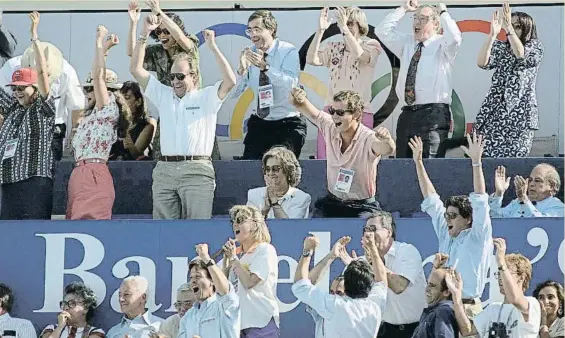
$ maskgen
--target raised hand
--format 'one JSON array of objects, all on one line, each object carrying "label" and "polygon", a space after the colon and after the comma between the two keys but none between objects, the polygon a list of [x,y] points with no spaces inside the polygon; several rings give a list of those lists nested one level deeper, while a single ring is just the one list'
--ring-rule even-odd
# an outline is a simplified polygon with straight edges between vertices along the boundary
[{"label": "raised hand", "polygon": [[148,32],[154,31],[160,24],[161,23],[159,17],[154,14],[151,14],[146,17],[145,16],[144,25]]},{"label": "raised hand", "polygon": [[501,238],[493,238],[493,243],[496,249],[496,259],[499,267],[506,265],[505,254],[506,256],[506,244],[505,239]]},{"label": "raised hand", "polygon": [[247,70],[250,64],[246,56],[246,50],[249,48],[245,48],[240,54],[239,60],[239,64],[238,71],[240,74],[241,75]]},{"label": "raised hand", "polygon": [[530,178],[526,179],[521,176],[518,175],[514,177],[514,183],[516,194],[517,199],[522,202],[528,199],[527,193],[529,184],[529,179]]},{"label": "raised hand", "polygon": [[254,52],[250,49],[246,49],[245,51],[245,55],[249,63],[261,69],[263,69],[265,62],[263,59],[263,51],[258,51],[261,53]]},{"label": "raised hand", "polygon": [[347,266],[348,265],[354,260],[355,260],[358,258],[356,253],[355,250],[352,250],[351,255],[348,253],[346,248],[345,247],[341,247],[339,251],[339,255],[338,256],[343,263],[343,264]]},{"label": "raised hand", "polygon": [[147,6],[151,9],[154,14],[161,13],[160,2],[159,0],[147,0],[146,2]]},{"label": "raised hand", "polygon": [[482,135],[478,135],[474,132],[472,136],[469,134],[466,135],[468,141],[469,147],[461,146],[461,149],[471,158],[473,163],[480,163],[484,147],[484,143]]},{"label": "raised hand", "polygon": [[380,141],[387,143],[391,141],[392,139],[392,137],[389,130],[387,128],[383,127],[378,127],[374,129],[375,135]]},{"label": "raised hand", "polygon": [[346,28],[347,30],[347,25],[348,17],[347,12],[345,8],[341,6],[338,6],[334,12],[336,17],[338,27],[342,30],[342,33]]},{"label": "raised hand", "polygon": [[97,35],[96,35],[98,39],[102,40],[108,33],[108,31],[106,27],[102,25],[98,25],[97,30]]},{"label": "raised hand", "polygon": [[445,278],[446,284],[454,299],[461,299],[461,297],[463,286],[463,281],[460,274],[456,272],[457,271],[450,269],[447,274]]},{"label": "raised hand", "polygon": [[289,98],[290,103],[297,107],[305,103],[307,99],[305,90],[299,87],[296,87],[291,90]]},{"label": "raised hand", "polygon": [[503,5],[502,25],[502,27],[508,32],[513,32],[513,28],[511,20],[511,11],[510,6],[508,2],[505,2]]},{"label": "raised hand", "polygon": [[419,136],[415,136],[409,140],[409,147],[411,148],[414,162],[421,162],[423,159],[423,143],[420,137]]},{"label": "raised hand", "polygon": [[40,13],[36,11],[32,12],[29,15],[31,22],[31,26],[30,28],[31,34],[33,38],[37,38],[37,31],[40,20]]},{"label": "raised hand", "polygon": [[336,242],[332,248],[331,253],[331,254],[334,259],[340,256],[340,250],[345,249],[345,246],[351,241],[351,237],[347,236],[343,236],[337,241]]},{"label": "raised hand", "polygon": [[117,35],[115,34],[112,34],[108,35],[104,43],[104,49],[107,51],[113,47],[119,44],[119,39]]},{"label": "raised hand", "polygon": [[212,30],[205,30],[204,29],[203,34],[205,41],[209,48],[216,45],[215,36],[215,32]]},{"label": "raised hand", "polygon": [[376,233],[372,232],[366,232],[363,236],[362,241],[362,245],[366,253],[373,251],[371,250],[378,251],[377,246],[378,238],[380,238],[374,234]]},{"label": "raised hand", "polygon": [[319,22],[319,29],[322,30],[327,30],[329,27],[331,23],[329,19],[329,14],[328,16],[329,9],[328,7],[324,7],[321,11],[320,13]]},{"label": "raised hand", "polygon": [[436,253],[434,259],[433,265],[434,269],[438,269],[444,266],[444,265],[448,260],[449,256],[447,254],[441,253]]},{"label": "raised hand", "polygon": [[506,177],[505,168],[504,166],[498,166],[495,172],[495,192],[497,196],[502,196],[509,187],[510,183],[510,177]]},{"label": "raised hand", "polygon": [[141,8],[139,5],[137,0],[131,0],[131,1],[128,6],[128,13],[129,17],[132,22],[136,23],[140,20],[141,14]]},{"label": "raised hand", "polygon": [[204,244],[199,244],[195,246],[195,249],[198,256],[201,260],[206,262],[210,260],[210,258],[208,244],[202,243]]},{"label": "raised hand", "polygon": [[71,316],[67,311],[63,311],[57,316],[58,326],[63,328],[67,326],[68,321],[71,317]]},{"label": "raised hand", "polygon": [[223,247],[224,255],[230,260],[235,258],[237,254],[236,249],[235,241],[234,240],[230,238],[224,245]]},{"label": "raised hand", "polygon": [[419,5],[418,2],[418,0],[407,0],[405,4],[403,6],[406,12],[415,12],[417,9]]},{"label": "raised hand", "polygon": [[493,13],[491,23],[491,30],[490,32],[491,36],[495,37],[499,34],[502,27],[502,23],[500,15],[500,10],[498,9]]},{"label": "raised hand", "polygon": [[315,236],[310,236],[306,238],[305,237],[303,244],[303,250],[306,251],[314,251],[317,247],[319,244],[319,238]]}]

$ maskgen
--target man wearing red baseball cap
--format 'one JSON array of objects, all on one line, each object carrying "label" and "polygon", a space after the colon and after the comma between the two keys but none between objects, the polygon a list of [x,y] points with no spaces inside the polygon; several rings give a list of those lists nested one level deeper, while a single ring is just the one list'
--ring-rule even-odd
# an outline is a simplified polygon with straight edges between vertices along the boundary
[{"label": "man wearing red baseball cap", "polygon": [[32,42],[35,48],[36,69],[32,68],[22,68],[14,72],[10,85],[14,96],[9,94],[0,86],[0,110],[3,114],[4,122],[0,129],[0,154],[1,158],[0,173],[0,182],[2,189],[2,195],[0,219],[51,219],[53,192],[53,158],[52,145],[55,116],[54,98],[49,96],[49,71],[43,50],[39,48],[40,43],[38,39],[37,30],[40,18],[39,13],[34,12],[29,15],[31,20]]}]

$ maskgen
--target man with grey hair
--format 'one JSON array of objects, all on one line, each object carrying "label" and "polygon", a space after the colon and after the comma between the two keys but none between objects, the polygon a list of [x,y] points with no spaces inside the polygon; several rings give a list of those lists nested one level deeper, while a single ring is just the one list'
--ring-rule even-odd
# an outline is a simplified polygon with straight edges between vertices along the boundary
[{"label": "man with grey hair", "polygon": [[147,279],[141,276],[128,276],[122,283],[119,289],[119,300],[120,308],[124,315],[120,322],[109,330],[107,334],[107,338],[124,338],[126,334],[131,338],[148,338],[157,332],[160,328],[163,319],[155,316],[150,313],[146,307],[148,288],[149,287]]},{"label": "man with grey hair", "polygon": [[185,313],[192,308],[194,303],[196,300],[194,293],[189,283],[184,283],[177,289],[177,293],[176,302],[173,304],[178,312],[175,314],[167,318],[162,324],[159,330],[158,334],[159,338],[177,338],[179,330],[180,322]]},{"label": "man with grey hair", "polygon": [[[388,288],[387,293],[387,302],[379,331],[378,337],[403,338],[410,338],[417,327],[423,310],[427,306],[425,297],[426,281],[423,270],[421,254],[413,245],[396,241],[396,225],[394,219],[390,213],[385,211],[376,211],[365,215],[367,219],[363,231],[363,237],[367,233],[372,233],[379,238],[377,247],[379,253],[385,264],[387,275]],[[346,251],[342,251],[340,257],[346,266],[354,259]]]},{"label": "man with grey hair", "polygon": [[[424,143],[423,157],[427,158],[436,156],[440,143],[447,138],[450,126],[451,116],[450,108],[452,91],[452,72],[454,60],[462,41],[462,36],[457,24],[448,13],[445,5],[441,3],[436,6],[425,5],[419,6],[417,0],[406,0],[405,4],[391,13],[375,28],[375,32],[380,39],[401,61],[396,90],[399,100],[403,104],[402,111],[398,119],[396,134],[397,147],[396,152],[396,158],[408,158],[412,156],[409,141],[411,137],[417,136],[421,137]],[[415,12],[413,24],[413,34],[406,34],[398,31],[398,22],[409,12]],[[443,27],[443,34],[439,33]],[[422,66],[418,67],[419,62]]]},{"label": "man with grey hair", "polygon": [[500,165],[495,172],[495,193],[489,197],[489,205],[491,209],[490,213],[491,217],[517,218],[520,217],[564,217],[564,203],[555,196],[559,191],[561,186],[561,180],[558,172],[552,165],[545,163],[541,163],[534,167],[528,179],[518,175],[514,176],[514,183],[516,194],[516,199],[512,200],[506,207],[502,208],[502,202],[504,194],[510,185],[510,177],[506,177],[506,168]]}]

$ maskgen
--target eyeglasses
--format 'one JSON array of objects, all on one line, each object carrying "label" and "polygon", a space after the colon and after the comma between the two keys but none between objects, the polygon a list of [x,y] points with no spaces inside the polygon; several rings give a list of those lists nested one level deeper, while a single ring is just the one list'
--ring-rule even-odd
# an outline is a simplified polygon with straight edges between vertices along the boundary
[{"label": "eyeglasses", "polygon": [[83,92],[86,94],[90,93],[94,91],[94,87],[92,86],[87,86],[83,87]]},{"label": "eyeglasses", "polygon": [[[493,273],[494,277],[498,279],[501,277],[501,273],[498,271],[497,271]],[[513,275],[517,276],[519,274],[515,271],[511,270],[508,271]]]},{"label": "eyeglasses", "polygon": [[257,35],[263,32],[264,29],[259,27],[255,27],[253,28],[248,28],[245,30],[245,34],[248,36],[251,36],[252,34]]},{"label": "eyeglasses", "polygon": [[345,295],[343,292],[339,291],[334,292],[333,290],[330,290],[330,294],[334,295],[343,296]]},{"label": "eyeglasses", "polygon": [[25,89],[29,86],[11,86],[12,90],[17,92],[21,92],[25,91]]},{"label": "eyeglasses", "polygon": [[66,308],[72,309],[76,307],[76,305],[80,304],[84,304],[81,302],[73,300],[68,300],[70,301],[60,301],[59,306],[60,304],[60,309],[63,310]]},{"label": "eyeglasses", "polygon": [[175,78],[181,81],[183,81],[186,77],[188,75],[194,75],[194,73],[185,74],[181,73],[171,73],[173,74],[169,74],[169,76],[168,76],[170,81],[173,81]]},{"label": "eyeglasses", "polygon": [[192,307],[194,303],[191,301],[178,301],[174,303],[174,306],[178,311],[182,309],[187,309],[192,308]]},{"label": "eyeglasses", "polygon": [[345,113],[349,113],[353,112],[353,110],[347,109],[336,109],[332,107],[329,107],[328,112],[331,116],[332,115],[336,114],[341,117],[345,115]]},{"label": "eyeglasses", "polygon": [[160,34],[170,35],[170,32],[166,29],[156,28],[154,31],[157,36],[162,35]]},{"label": "eyeglasses", "polygon": [[282,169],[282,167],[278,165],[275,165],[271,167],[267,166],[263,167],[263,171],[265,174],[269,174],[270,172],[277,173]]},{"label": "eyeglasses", "polygon": [[459,216],[461,216],[457,213],[453,212],[445,212],[444,217],[446,219],[453,220],[457,218]]},{"label": "eyeglasses", "polygon": [[424,24],[428,23],[431,19],[431,17],[429,16],[416,16],[416,15],[412,17],[414,21],[419,23]]}]

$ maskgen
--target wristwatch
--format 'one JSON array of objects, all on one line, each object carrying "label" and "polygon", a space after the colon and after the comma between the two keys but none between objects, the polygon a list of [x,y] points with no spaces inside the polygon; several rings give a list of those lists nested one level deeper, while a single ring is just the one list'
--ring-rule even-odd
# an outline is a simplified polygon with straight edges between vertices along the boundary
[{"label": "wristwatch", "polygon": [[499,266],[498,269],[500,271],[505,271],[507,270],[507,266],[505,265],[501,265],[503,266]]},{"label": "wristwatch", "polygon": [[279,201],[277,201],[275,202],[270,204],[270,207],[280,206]]},{"label": "wristwatch", "polygon": [[265,72],[269,71],[270,67],[270,65],[268,64],[266,64],[264,70],[261,71]]},{"label": "wristwatch", "polygon": [[307,250],[303,251],[302,256],[303,257],[311,257],[313,255],[313,251],[309,250],[311,251],[305,251]]},{"label": "wristwatch", "polygon": [[215,261],[212,259],[210,259],[205,265],[206,268],[208,268],[214,265],[215,265]]}]

